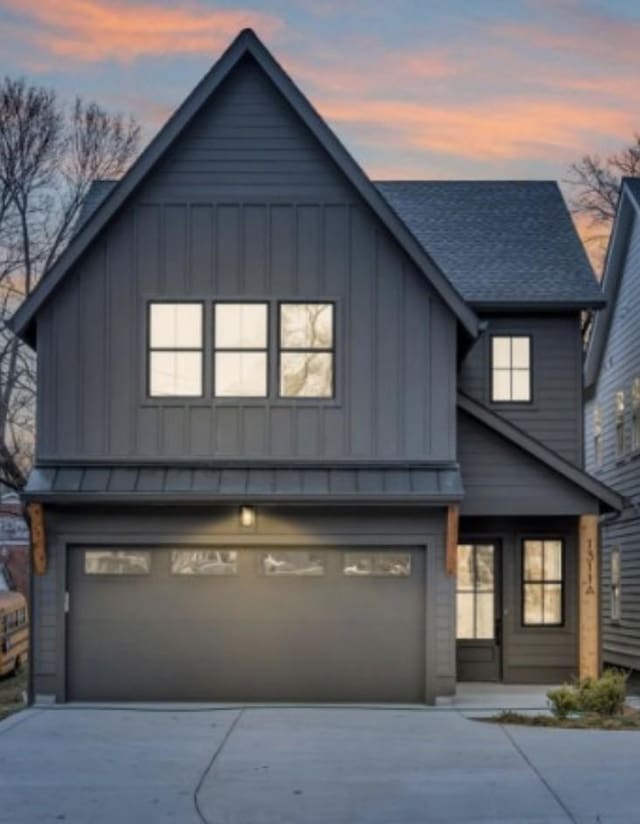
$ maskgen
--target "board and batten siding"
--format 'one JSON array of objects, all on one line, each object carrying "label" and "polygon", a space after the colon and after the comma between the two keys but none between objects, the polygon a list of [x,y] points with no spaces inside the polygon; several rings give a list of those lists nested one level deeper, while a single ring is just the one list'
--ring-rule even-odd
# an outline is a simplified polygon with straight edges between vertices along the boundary
[{"label": "board and batten siding", "polygon": [[[482,317],[488,324],[484,333],[470,350],[461,367],[460,384],[462,391],[486,405],[573,463],[582,466],[582,377],[583,359],[579,317],[577,313],[565,315],[530,315]],[[532,403],[491,403],[491,339],[492,335],[531,335],[532,369]]]},{"label": "board and batten siding", "polygon": [[[603,354],[599,376],[585,407],[585,456],[588,470],[600,480],[614,488],[628,500],[621,517],[612,523],[604,523],[602,530],[602,610],[603,658],[605,662],[640,669],[640,520],[638,509],[640,502],[640,450],[631,451],[631,387],[635,378],[640,378],[640,233],[640,221],[636,213],[628,234],[626,252],[621,263],[622,271],[607,340]],[[610,554],[613,547],[619,547],[621,566],[621,618],[619,622],[611,621]],[[621,457],[616,454],[616,421],[615,396],[618,391],[625,391],[625,453]],[[602,418],[602,466],[596,466],[594,439],[594,409],[600,406]]]},{"label": "board and batten siding", "polygon": [[[38,317],[39,391],[38,460],[211,459],[455,459],[455,395],[456,321],[450,311],[256,66],[248,60],[222,87],[88,251]],[[167,400],[145,398],[145,302],[150,299],[331,300],[336,302],[336,399],[323,401],[211,399]],[[275,377],[275,332],[271,333],[270,376]]]},{"label": "board and batten siding", "polygon": [[[65,701],[66,624],[64,606],[67,583],[67,548],[72,547],[173,547],[203,547],[210,546],[241,547],[278,546],[293,548],[321,547],[341,551],[355,547],[385,547],[420,546],[426,549],[426,597],[425,606],[427,689],[431,696],[453,694],[455,690],[455,623],[454,578],[445,573],[445,509],[396,508],[384,510],[372,508],[259,508],[256,531],[249,533],[240,526],[235,507],[194,508],[178,507],[120,509],[117,519],[107,507],[48,509],[47,526],[50,564],[46,574],[35,579],[36,591],[33,625],[36,653],[34,684],[36,694],[56,695],[58,701]],[[68,602],[70,611],[74,610],[73,591]]]}]

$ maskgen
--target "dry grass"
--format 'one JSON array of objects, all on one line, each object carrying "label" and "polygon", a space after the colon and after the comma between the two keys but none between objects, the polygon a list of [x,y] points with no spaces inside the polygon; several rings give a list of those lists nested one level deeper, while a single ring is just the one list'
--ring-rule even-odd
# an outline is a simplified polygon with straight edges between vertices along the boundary
[{"label": "dry grass", "polygon": [[25,666],[17,676],[6,676],[0,679],[0,720],[24,708],[23,694],[27,689],[27,671]]},{"label": "dry grass", "polygon": [[574,717],[560,719],[550,715],[528,715],[511,711],[505,711],[489,718],[480,718],[476,720],[499,724],[563,729],[604,730],[640,730],[640,711],[627,707],[622,714],[613,716],[603,716],[591,713],[587,713]]}]

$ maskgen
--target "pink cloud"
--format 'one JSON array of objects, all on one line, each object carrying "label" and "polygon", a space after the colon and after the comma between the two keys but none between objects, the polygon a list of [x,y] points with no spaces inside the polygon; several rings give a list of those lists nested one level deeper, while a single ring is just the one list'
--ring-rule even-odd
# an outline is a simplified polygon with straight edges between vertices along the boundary
[{"label": "pink cloud", "polygon": [[127,2],[120,0],[58,0],[54,3],[43,0],[5,0],[5,5],[30,20],[30,28],[22,27],[22,34],[34,46],[52,55],[82,62],[93,62],[112,58],[123,62],[150,55],[195,54],[212,53],[225,47],[243,27],[252,26],[269,35],[281,25],[279,19],[270,13],[238,9],[212,9],[200,2],[192,2],[187,5],[166,7],[138,0]]}]

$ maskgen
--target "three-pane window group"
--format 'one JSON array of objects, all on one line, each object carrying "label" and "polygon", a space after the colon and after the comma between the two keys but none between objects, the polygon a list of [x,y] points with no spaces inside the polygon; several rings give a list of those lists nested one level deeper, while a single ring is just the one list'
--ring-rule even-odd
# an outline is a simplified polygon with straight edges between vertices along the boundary
[{"label": "three-pane window group", "polygon": [[[211,309],[212,325],[211,357],[207,356],[205,340],[205,304],[201,302],[185,303],[153,302],[149,305],[149,337],[148,392],[151,397],[203,397],[205,369],[210,365],[213,377],[213,396],[220,398],[265,398],[269,396],[270,336],[269,332],[271,305],[266,302],[214,302]],[[278,386],[277,395],[283,398],[331,398],[334,394],[334,304],[317,302],[297,303],[282,302],[277,307]]]}]

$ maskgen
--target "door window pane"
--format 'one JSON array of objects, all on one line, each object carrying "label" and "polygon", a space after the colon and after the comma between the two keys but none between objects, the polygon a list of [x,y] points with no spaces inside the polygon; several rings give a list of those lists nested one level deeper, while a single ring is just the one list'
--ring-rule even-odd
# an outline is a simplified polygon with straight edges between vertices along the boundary
[{"label": "door window pane", "polygon": [[561,540],[548,539],[550,540],[524,540],[523,545],[522,569],[523,573],[523,595],[522,618],[524,625],[561,625],[563,621],[563,545]]},{"label": "door window pane", "polygon": [[495,606],[496,590],[495,567],[495,547],[490,544],[480,544],[476,545],[459,545],[457,549],[457,564],[458,568],[456,601],[457,605],[457,639],[493,639],[495,632]]},{"label": "door window pane", "polygon": [[237,563],[238,553],[234,550],[198,550],[173,550],[171,554],[171,573],[175,575],[236,575],[238,570]]},{"label": "door window pane", "polygon": [[325,574],[325,559],[323,555],[317,552],[309,551],[274,551],[263,553],[260,557],[260,562],[262,573],[268,576],[321,576]]},{"label": "door window pane", "polygon": [[151,572],[151,551],[139,550],[123,550],[119,551],[103,550],[92,550],[84,552],[84,570],[86,574],[95,575],[145,575]]}]

